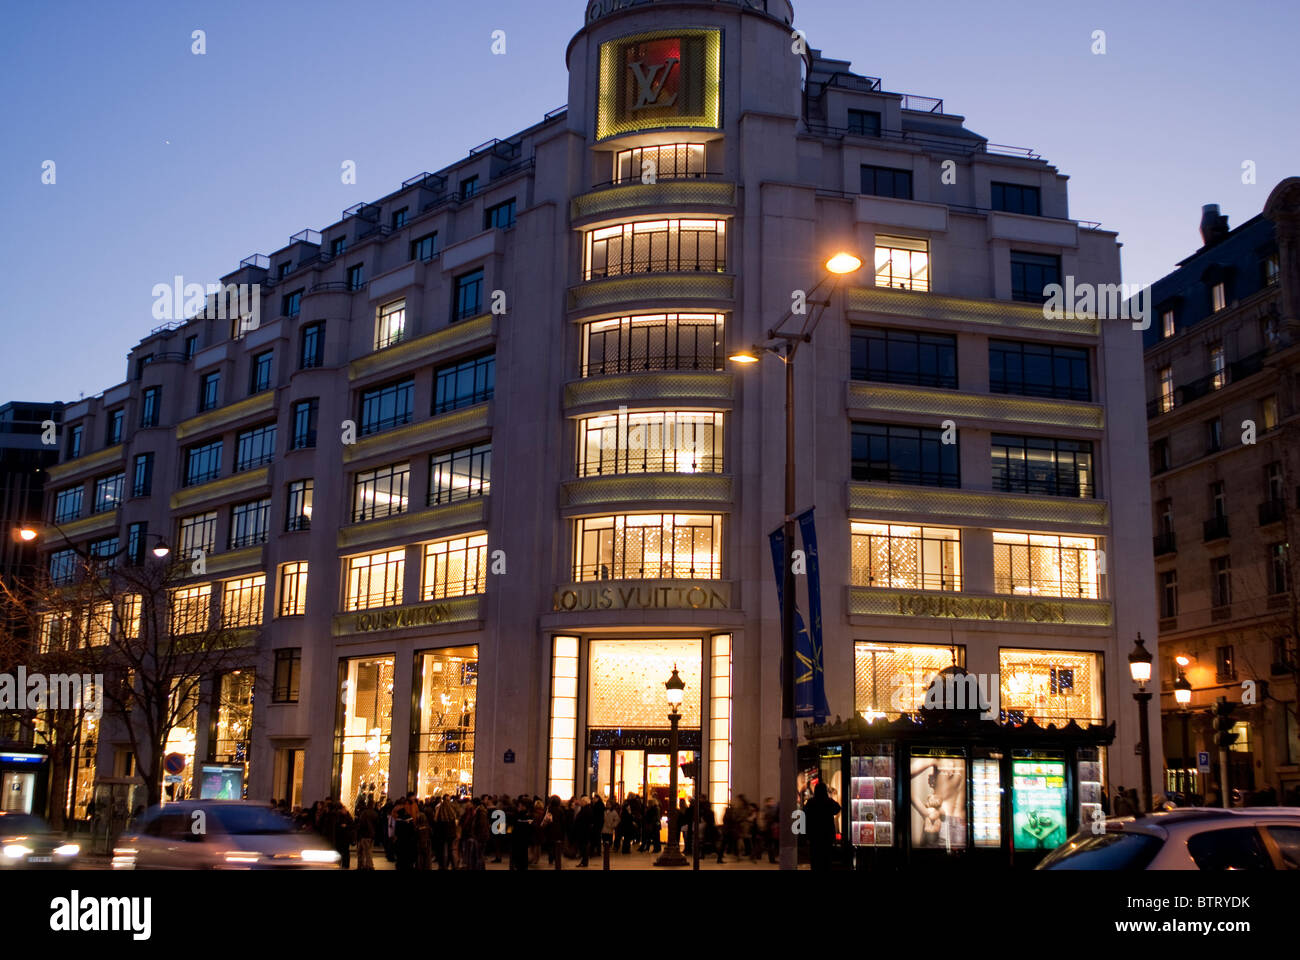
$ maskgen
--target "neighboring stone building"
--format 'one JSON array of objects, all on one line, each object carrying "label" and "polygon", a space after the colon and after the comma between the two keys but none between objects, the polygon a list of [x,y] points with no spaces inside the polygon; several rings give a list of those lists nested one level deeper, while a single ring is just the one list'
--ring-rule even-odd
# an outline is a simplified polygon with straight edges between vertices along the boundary
[{"label": "neighboring stone building", "polygon": [[[204,707],[173,749],[187,760],[180,787],[201,790],[205,764],[248,765],[250,796],[300,800],[412,791],[667,792],[665,681],[675,664],[685,681],[682,758],[701,752],[708,800],[777,793],[779,624],[768,535],[782,520],[784,378],[775,360],[741,370],[726,357],[759,340],[821,276],[830,252],[855,250],[867,266],[844,284],[797,364],[798,503],[818,508],[827,693],[832,714],[892,715],[917,708],[934,673],[956,660],[991,684],[1009,721],[1120,723],[1107,778],[1130,787],[1139,782],[1128,656],[1137,634],[1155,635],[1146,473],[1140,338],[1128,322],[1045,318],[1046,284],[1119,282],[1116,235],[1070,218],[1066,177],[1030,150],[994,147],[936,100],[900,95],[816,51],[795,54],[787,0],[592,5],[568,49],[569,103],[538,124],[344,212],[343,219],[244,262],[224,282],[259,285],[260,323],[201,318],[156,329],[131,352],[128,381],[72,408],[49,506],[51,520],[76,500],[95,506],[60,521],[76,538],[143,558],[147,533],[164,533],[180,558],[207,557],[189,600],[256,614],[263,636],[240,679],[213,678],[253,715],[236,710]],[[122,773],[121,745],[106,731],[98,760]]]},{"label": "neighboring stone building", "polygon": [[[1238,740],[1231,752],[1232,787],[1288,791],[1300,787],[1300,734],[1296,714],[1296,646],[1297,586],[1289,557],[1300,501],[1300,346],[1300,179],[1290,178],[1276,185],[1259,215],[1231,230],[1215,204],[1202,208],[1202,246],[1153,287],[1154,319],[1145,339],[1157,581],[1163,673],[1162,707],[1169,789],[1177,789],[1185,771],[1187,788],[1203,793],[1208,782],[1195,774],[1197,752],[1209,752],[1213,771],[1208,783],[1217,785],[1219,764],[1208,710],[1218,696],[1238,704]],[[1194,691],[1189,709],[1180,712],[1172,695],[1180,656],[1187,659],[1186,676]],[[1257,684],[1253,697],[1245,680]]]}]

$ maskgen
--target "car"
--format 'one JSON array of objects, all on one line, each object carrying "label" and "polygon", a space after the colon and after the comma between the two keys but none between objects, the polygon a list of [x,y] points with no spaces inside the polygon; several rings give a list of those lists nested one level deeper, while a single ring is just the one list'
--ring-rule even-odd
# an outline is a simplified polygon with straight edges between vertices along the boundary
[{"label": "car", "polygon": [[1147,816],[1110,818],[1104,823],[1104,832],[1095,832],[1089,824],[1052,852],[1035,867],[1040,870],[1300,870],[1300,809],[1293,807],[1216,808],[1190,807],[1152,813]]},{"label": "car", "polygon": [[294,822],[270,810],[266,805],[252,802],[188,800],[169,803],[149,810],[115,841],[111,865],[113,869],[177,870],[256,869],[338,869],[341,857],[317,834],[299,831]]},{"label": "car", "polygon": [[75,864],[81,851],[78,843],[68,841],[64,835],[51,829],[47,822],[40,817],[12,812],[0,812],[0,869],[66,869]]}]

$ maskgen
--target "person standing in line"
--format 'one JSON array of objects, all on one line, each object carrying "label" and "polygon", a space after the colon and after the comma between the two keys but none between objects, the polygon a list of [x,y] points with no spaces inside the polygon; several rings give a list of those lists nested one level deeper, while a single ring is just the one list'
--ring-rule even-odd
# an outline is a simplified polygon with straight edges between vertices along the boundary
[{"label": "person standing in line", "polygon": [[373,847],[378,819],[373,803],[368,801],[360,808],[356,821],[357,849],[357,871],[374,871],[373,854]]},{"label": "person standing in line", "polygon": [[824,781],[819,780],[814,790],[813,797],[803,806],[806,814],[811,867],[813,871],[826,871],[830,869],[832,853],[835,842],[840,804],[830,798]]}]

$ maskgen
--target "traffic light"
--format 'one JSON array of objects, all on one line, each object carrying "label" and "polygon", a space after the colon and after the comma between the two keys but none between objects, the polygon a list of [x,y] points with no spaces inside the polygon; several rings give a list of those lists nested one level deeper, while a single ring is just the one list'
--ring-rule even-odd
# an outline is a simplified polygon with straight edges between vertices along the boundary
[{"label": "traffic light", "polygon": [[1223,697],[1216,699],[1214,707],[1214,743],[1221,748],[1227,748],[1234,744],[1238,738],[1237,734],[1231,732],[1235,722],[1232,714],[1236,706]]}]

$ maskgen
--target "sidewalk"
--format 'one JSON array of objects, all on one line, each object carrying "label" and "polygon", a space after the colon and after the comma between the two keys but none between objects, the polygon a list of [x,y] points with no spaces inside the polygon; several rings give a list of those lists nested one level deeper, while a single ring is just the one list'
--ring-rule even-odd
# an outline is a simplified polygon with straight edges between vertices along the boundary
[{"label": "sidewalk", "polygon": [[[610,870],[652,870],[670,871],[677,870],[692,870],[691,857],[687,856],[687,866],[676,868],[655,868],[654,863],[659,855],[652,852],[643,853],[634,852],[627,854],[610,854]],[[757,861],[751,861],[747,858],[726,857],[724,863],[718,864],[716,855],[700,857],[700,871],[778,871],[778,865],[770,863],[764,858]],[[604,866],[600,858],[593,858],[586,868],[579,868],[580,859],[565,857],[562,869],[582,872],[601,871]],[[394,870],[396,865],[386,860],[382,849],[377,849],[374,860],[376,870]],[[489,857],[485,868],[490,871],[509,870],[509,855],[503,855],[502,863],[494,863]],[[543,855],[538,863],[529,865],[529,871],[548,870],[554,872],[555,868]],[[355,852],[350,865],[355,868]]]}]

